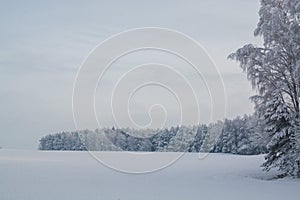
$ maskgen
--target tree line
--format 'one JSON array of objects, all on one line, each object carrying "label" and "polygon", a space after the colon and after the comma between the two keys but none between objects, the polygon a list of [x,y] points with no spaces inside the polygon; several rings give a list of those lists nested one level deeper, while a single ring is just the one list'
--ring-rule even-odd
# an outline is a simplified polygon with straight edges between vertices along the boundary
[{"label": "tree line", "polygon": [[128,128],[109,128],[97,129],[94,131],[86,130],[70,132],[64,132],[47,135],[40,139],[39,150],[53,150],[84,151],[88,150],[93,151],[156,151],[161,152],[165,151],[172,152],[216,152],[251,155],[255,154],[266,153],[267,138],[264,138],[256,117],[246,115],[230,120],[228,119],[207,125],[203,124],[196,126],[177,126],[162,130],[156,129],[137,130]]}]

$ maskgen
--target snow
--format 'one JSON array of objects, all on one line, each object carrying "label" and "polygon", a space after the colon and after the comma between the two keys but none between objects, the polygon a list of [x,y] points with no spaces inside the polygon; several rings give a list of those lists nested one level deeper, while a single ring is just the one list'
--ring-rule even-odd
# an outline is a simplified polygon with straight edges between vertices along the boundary
[{"label": "snow", "polygon": [[[253,156],[246,156],[226,154],[211,154],[203,159],[199,159],[199,153],[187,153],[171,165],[161,170],[152,173],[138,174],[123,173],[112,169],[98,162],[87,152],[65,152],[17,150],[0,149],[0,200],[15,200],[20,199],[27,200],[68,200],[94,199],[113,200],[139,200],[162,199],[166,200],[221,199],[237,199],[250,200],[269,199],[297,199],[300,195],[300,180],[289,178],[271,180],[277,172],[273,171],[268,173],[262,172],[259,166],[263,163],[263,155]],[[132,166],[139,165],[148,165],[149,163],[130,159],[134,155],[145,155],[145,153],[107,152],[100,153],[111,158],[121,158]],[[180,156],[180,153],[161,153],[156,152],[151,155],[157,159]],[[122,161],[119,165],[122,169]]]}]

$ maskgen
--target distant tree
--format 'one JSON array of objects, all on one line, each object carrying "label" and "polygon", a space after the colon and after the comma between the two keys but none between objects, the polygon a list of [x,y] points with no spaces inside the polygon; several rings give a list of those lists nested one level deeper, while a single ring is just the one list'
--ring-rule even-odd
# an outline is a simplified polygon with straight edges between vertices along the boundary
[{"label": "distant tree", "polygon": [[300,116],[299,109],[300,87],[300,5],[299,0],[261,0],[261,7],[259,11],[259,22],[254,33],[255,36],[262,36],[264,42],[262,47],[257,47],[251,44],[246,45],[228,57],[239,61],[241,67],[247,74],[248,79],[250,80],[253,87],[259,91],[257,95],[250,97],[255,104],[256,111],[262,118],[266,124],[265,130],[270,138],[270,142],[268,145],[269,152],[263,165],[267,171],[273,167],[277,167],[287,175],[299,176],[300,163],[299,142],[299,126]]},{"label": "distant tree", "polygon": [[166,145],[165,150],[165,151],[178,152],[188,152],[190,147],[194,142],[194,140],[197,132],[196,128],[198,127],[192,127],[182,126],[177,130],[176,135],[175,135],[171,138],[168,144]]},{"label": "distant tree", "polygon": [[172,138],[175,137],[178,132],[179,128],[180,127],[172,127],[169,129],[164,129],[160,131],[159,131],[154,135],[150,138],[152,145],[152,151],[166,151],[166,149]]},{"label": "distant tree", "polygon": [[219,139],[222,132],[223,126],[224,123],[221,121],[217,121],[216,123],[212,123],[208,125],[208,128],[207,133],[204,138],[200,149],[200,152],[213,152],[215,151],[215,147]]},{"label": "distant tree", "polygon": [[189,149],[189,152],[200,152],[201,147],[203,143],[205,137],[208,131],[208,129],[207,125],[203,124],[205,125],[200,125],[197,127],[196,134],[194,140],[194,141],[191,145]]}]

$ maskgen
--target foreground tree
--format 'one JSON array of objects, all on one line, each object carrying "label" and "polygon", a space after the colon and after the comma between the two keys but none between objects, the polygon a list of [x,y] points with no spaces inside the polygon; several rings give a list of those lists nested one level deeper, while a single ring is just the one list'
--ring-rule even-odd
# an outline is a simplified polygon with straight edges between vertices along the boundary
[{"label": "foreground tree", "polygon": [[252,86],[258,91],[257,95],[251,97],[251,100],[255,103],[255,107],[257,112],[265,122],[266,126],[265,130],[270,138],[268,146],[269,153],[266,157],[266,161],[263,165],[267,171],[273,167],[278,167],[285,175],[300,176],[300,142],[299,137],[300,131],[300,117],[299,108],[300,86],[300,0],[261,0],[261,7],[259,11],[260,19],[254,35],[263,37],[263,47],[257,47],[251,44],[246,45],[229,56],[229,58],[237,60],[251,82]]}]

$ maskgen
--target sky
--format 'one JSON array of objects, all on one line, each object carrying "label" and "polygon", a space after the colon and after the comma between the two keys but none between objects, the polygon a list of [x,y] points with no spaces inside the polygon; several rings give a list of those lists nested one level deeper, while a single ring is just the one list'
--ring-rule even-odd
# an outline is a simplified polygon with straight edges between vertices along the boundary
[{"label": "sky", "polygon": [[[74,124],[72,106],[72,96],[74,81],[82,63],[96,46],[111,36],[127,30],[145,27],[160,27],[174,30],[184,33],[202,45],[220,72],[223,80],[227,98],[226,105],[226,117],[230,118],[253,112],[253,105],[248,98],[254,93],[245,75],[236,62],[225,59],[228,55],[247,43],[261,44],[261,38],[254,38],[253,33],[258,20],[259,1],[222,0],[162,1],[70,1],[63,0],[57,1],[6,1],[0,0],[0,22],[1,26],[0,37],[0,129],[0,146],[10,148],[36,149],[40,138],[45,135],[63,131],[71,131],[77,128],[98,128],[93,124],[83,123],[86,127],[82,126],[78,127]],[[147,51],[129,55],[111,66],[110,70],[102,80],[106,83],[98,86],[95,95],[95,104],[96,112],[102,127],[109,127],[115,125],[109,107],[111,93],[120,77],[134,66],[152,62],[167,63],[180,71],[191,83],[196,91],[200,106],[201,122],[206,123],[211,121],[210,114],[209,95],[201,78],[195,76],[181,60],[161,52]],[[167,116],[166,127],[180,122],[178,104],[172,95],[158,87],[148,87],[147,90],[142,90],[134,95],[135,100],[128,104],[131,110],[131,117],[141,127],[147,127],[152,114],[152,127],[160,127]],[[167,77],[179,91],[186,91],[171,71],[163,71],[152,66],[147,68],[140,68],[127,82],[116,88],[117,93],[114,102],[117,117],[122,127],[131,126],[126,113],[118,110],[121,104],[128,100],[123,94],[134,81],[144,75],[160,79]],[[186,98],[184,110],[190,114],[194,109],[193,102]],[[204,72],[205,78],[213,82],[217,77]],[[186,124],[192,124],[193,120],[186,117]],[[88,117],[82,116],[87,122],[91,121]],[[186,97],[190,92],[180,94]],[[219,113],[218,107],[212,112]],[[147,113],[150,107],[152,112]]]}]

